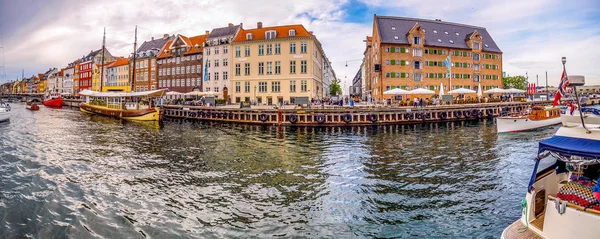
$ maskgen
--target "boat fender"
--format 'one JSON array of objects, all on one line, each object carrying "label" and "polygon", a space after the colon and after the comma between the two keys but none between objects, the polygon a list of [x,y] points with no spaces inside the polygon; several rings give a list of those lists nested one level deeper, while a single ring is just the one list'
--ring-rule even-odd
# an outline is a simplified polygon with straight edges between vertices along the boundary
[{"label": "boat fender", "polygon": [[191,117],[195,117],[196,113],[194,112],[189,112],[188,116]]},{"label": "boat fender", "polygon": [[439,115],[440,118],[444,120],[447,119],[448,115],[447,112],[440,112]]},{"label": "boat fender", "polygon": [[471,112],[471,115],[474,117],[479,117],[481,115],[481,111],[477,109],[473,109]]},{"label": "boat fender", "polygon": [[198,111],[197,116],[199,117],[203,117],[204,113],[203,111]]},{"label": "boat fender", "polygon": [[368,117],[370,121],[374,123],[378,121],[378,115],[376,114],[370,114],[369,117]]},{"label": "boat fender", "polygon": [[267,121],[268,117],[265,113],[261,113],[258,118],[260,121],[265,122]]},{"label": "boat fender", "polygon": [[467,118],[471,117],[471,112],[469,111],[464,111],[463,116],[464,114],[465,118]]},{"label": "boat fender", "polygon": [[416,116],[417,119],[423,119],[424,118],[424,114],[422,113],[417,113]]},{"label": "boat fender", "polygon": [[488,117],[494,116],[493,115],[494,112],[493,109],[486,109],[486,113]]},{"label": "boat fender", "polygon": [[288,117],[288,121],[293,124],[297,122],[298,120],[298,116],[295,114],[290,114]]},{"label": "boat fender", "polygon": [[233,119],[233,113],[231,112],[229,112],[229,119]]},{"label": "boat fender", "polygon": [[516,106],[516,111],[519,111],[519,113],[522,109],[519,105],[517,108]]},{"label": "boat fender", "polygon": [[454,116],[457,118],[461,118],[463,114],[462,113],[461,111],[454,111]]},{"label": "boat fender", "polygon": [[316,119],[317,123],[322,124],[325,122],[325,116],[322,114],[317,114],[315,117],[315,121]]},{"label": "boat fender", "polygon": [[413,115],[414,114],[409,113],[405,113],[404,116],[405,119],[412,119]]},{"label": "boat fender", "polygon": [[425,114],[425,118],[430,119],[432,116],[433,115],[429,112],[428,112],[426,113]]},{"label": "boat fender", "polygon": [[345,114],[342,116],[342,120],[347,123],[350,123],[352,120],[352,115],[350,114]]}]

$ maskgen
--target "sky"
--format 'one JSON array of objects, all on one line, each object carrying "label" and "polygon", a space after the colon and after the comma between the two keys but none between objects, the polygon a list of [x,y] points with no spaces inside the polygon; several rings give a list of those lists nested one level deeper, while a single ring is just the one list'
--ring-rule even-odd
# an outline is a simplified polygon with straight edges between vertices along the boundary
[{"label": "sky", "polygon": [[138,43],[167,34],[200,35],[213,28],[242,23],[245,29],[256,28],[256,23],[260,21],[266,26],[294,24],[302,24],[318,38],[338,77],[342,82],[343,89],[347,90],[360,67],[365,47],[364,38],[371,35],[374,15],[393,16],[432,19],[485,27],[503,52],[503,70],[509,75],[527,75],[532,84],[539,75],[539,85],[544,85],[547,70],[549,85],[557,85],[562,71],[561,56],[567,57],[567,74],[585,75],[587,85],[600,84],[600,0],[505,0],[501,1],[477,0],[444,1],[440,0],[407,0],[397,1],[375,0],[141,0],[0,0],[0,41],[3,45],[6,80],[16,79],[24,69],[25,77],[44,72],[53,67],[61,68],[93,50],[101,48],[103,27],[107,30],[107,48],[114,56],[128,56],[133,50],[134,28],[138,26]]}]

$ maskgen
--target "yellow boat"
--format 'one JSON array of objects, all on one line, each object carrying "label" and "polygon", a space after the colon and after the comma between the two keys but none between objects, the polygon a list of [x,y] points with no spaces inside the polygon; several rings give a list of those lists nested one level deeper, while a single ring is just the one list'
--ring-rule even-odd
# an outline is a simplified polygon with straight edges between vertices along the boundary
[{"label": "yellow boat", "polygon": [[166,90],[159,90],[139,92],[101,92],[86,90],[79,93],[80,95],[84,95],[86,99],[85,102],[80,103],[80,109],[82,112],[101,115],[129,120],[142,121],[160,121],[162,118],[160,109],[155,102],[158,98],[163,96]]}]

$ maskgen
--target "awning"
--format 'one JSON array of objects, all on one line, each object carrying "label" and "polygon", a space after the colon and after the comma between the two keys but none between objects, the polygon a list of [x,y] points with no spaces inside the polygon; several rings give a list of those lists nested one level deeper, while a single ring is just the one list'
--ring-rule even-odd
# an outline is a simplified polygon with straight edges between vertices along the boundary
[{"label": "awning", "polygon": [[78,93],[81,95],[97,97],[135,97],[139,96],[158,97],[164,95],[164,89],[160,89],[160,90],[147,91],[139,92],[101,92],[88,90],[84,90]]},{"label": "awning", "polygon": [[600,140],[596,140],[583,138],[579,138],[560,136],[552,136],[554,137],[540,141],[538,153],[543,153],[544,151],[548,151],[558,153],[564,155],[578,156],[587,158],[596,159],[600,159]]}]

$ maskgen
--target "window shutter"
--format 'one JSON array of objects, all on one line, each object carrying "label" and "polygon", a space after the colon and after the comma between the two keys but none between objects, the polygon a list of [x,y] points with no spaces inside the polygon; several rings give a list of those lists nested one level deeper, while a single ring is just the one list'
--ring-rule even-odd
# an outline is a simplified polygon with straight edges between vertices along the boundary
[{"label": "window shutter", "polygon": [[391,60],[391,65],[395,65],[396,60],[395,62],[395,60]]},{"label": "window shutter", "polygon": [[438,73],[438,78],[443,78],[443,74],[442,73]]},{"label": "window shutter", "polygon": [[395,52],[395,48],[393,47],[390,49],[392,54],[393,53]]},{"label": "window shutter", "polygon": [[395,72],[392,72],[391,75],[392,78],[395,78],[396,74]]},{"label": "window shutter", "polygon": [[400,48],[400,52],[403,53],[407,52],[406,51],[406,49],[404,48]]},{"label": "window shutter", "polygon": [[455,62],[455,67],[459,67],[459,62]]},{"label": "window shutter", "polygon": [[406,77],[406,73],[402,72],[401,74],[400,72],[401,78],[405,78]]},{"label": "window shutter", "polygon": [[403,66],[406,65],[406,61],[405,60],[401,60],[401,64],[399,64]]},{"label": "window shutter", "polygon": [[430,73],[429,76],[429,78],[434,78],[434,74],[432,73]]}]

